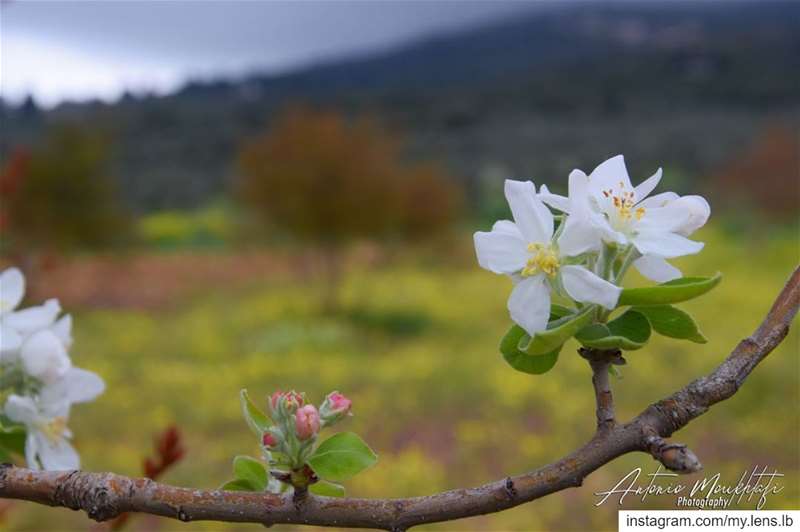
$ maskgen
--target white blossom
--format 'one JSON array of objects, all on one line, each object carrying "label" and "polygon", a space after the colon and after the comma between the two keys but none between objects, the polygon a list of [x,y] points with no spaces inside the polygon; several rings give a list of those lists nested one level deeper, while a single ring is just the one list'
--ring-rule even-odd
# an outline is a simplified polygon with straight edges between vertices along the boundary
[{"label": "white blossom", "polygon": [[632,245],[640,256],[633,264],[646,277],[659,282],[670,280],[681,276],[680,271],[665,261],[668,259],[698,253],[704,244],[685,238],[705,223],[710,213],[710,208],[706,200],[699,196],[679,196],[671,191],[648,197],[661,180],[662,172],[660,168],[649,178],[634,187],[631,182],[621,154],[602,163],[588,176],[580,170],[575,170],[570,174],[569,196],[565,197],[550,193],[544,185],[540,193],[541,199],[550,206],[583,221],[594,228],[603,241],[622,246]]},{"label": "white blossom", "polygon": [[599,240],[593,226],[585,224],[580,217],[568,218],[558,236],[554,239],[554,217],[537,196],[534,183],[508,180],[505,183],[505,193],[515,221],[501,220],[494,224],[491,232],[475,232],[474,239],[478,261],[483,268],[495,273],[509,275],[516,281],[507,305],[512,319],[531,335],[544,330],[548,322],[550,311],[551,291],[563,288],[567,295],[578,302],[598,304],[612,310],[616,305],[621,289],[575,262],[573,258],[598,248]]},{"label": "white blossom", "polygon": [[68,406],[57,403],[53,404],[43,403],[27,396],[11,395],[6,401],[4,409],[6,415],[10,420],[23,424],[26,428],[25,455],[28,467],[34,469],[57,470],[79,469],[80,462],[78,454],[69,442],[72,435],[67,426]]}]

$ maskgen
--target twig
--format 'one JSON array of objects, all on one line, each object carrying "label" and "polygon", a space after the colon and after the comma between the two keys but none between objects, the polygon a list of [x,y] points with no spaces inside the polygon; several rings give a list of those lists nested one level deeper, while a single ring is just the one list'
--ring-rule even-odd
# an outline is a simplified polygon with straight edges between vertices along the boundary
[{"label": "twig", "polygon": [[650,406],[630,422],[599,431],[588,443],[559,461],[523,475],[511,477],[475,488],[458,489],[429,496],[403,499],[366,499],[321,497],[309,494],[302,504],[297,506],[290,495],[213,491],[173,487],[145,479],[134,479],[109,473],[67,472],[38,472],[6,465],[0,467],[0,498],[20,499],[47,505],[84,510],[93,519],[106,521],[125,511],[148,513],[183,520],[213,520],[230,522],[283,523],[404,530],[419,524],[445,521],[500,511],[570,487],[580,486],[587,475],[620,455],[635,451],[651,453],[658,459],[677,467],[684,467],[694,455],[684,447],[662,441],[716,404],[734,395],[751,371],[784,339],[800,304],[800,271],[798,267],[778,297],[764,321],[752,336],[742,341],[714,372],[691,383],[667,398]]},{"label": "twig", "polygon": [[616,424],[613,400],[609,379],[609,373],[611,366],[625,363],[620,350],[604,350],[585,348],[580,348],[578,353],[588,361],[593,372],[592,381],[595,393],[597,426],[598,432],[605,432],[613,428]]}]

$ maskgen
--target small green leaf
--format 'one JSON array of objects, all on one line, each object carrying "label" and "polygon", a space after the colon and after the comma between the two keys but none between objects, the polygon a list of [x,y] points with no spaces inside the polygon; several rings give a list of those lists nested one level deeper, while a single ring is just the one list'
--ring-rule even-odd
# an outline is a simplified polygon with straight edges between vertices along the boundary
[{"label": "small green leaf", "polygon": [[8,453],[12,453],[20,455],[24,455],[25,451],[26,431],[24,427],[20,426],[4,426],[0,431],[0,448],[5,449]]},{"label": "small green leaf", "polygon": [[323,480],[309,486],[309,490],[312,494],[331,497],[345,497],[345,488],[341,485]]},{"label": "small green leaf", "polygon": [[237,480],[245,480],[251,485],[256,487],[258,491],[264,490],[268,482],[268,473],[261,462],[249,456],[235,456],[233,463],[234,474]]},{"label": "small green leaf", "polygon": [[712,277],[686,277],[677,279],[651,287],[635,288],[624,289],[620,295],[618,306],[633,305],[656,305],[676,303],[692,299],[704,294],[714,288],[721,281],[722,275],[718,273]]},{"label": "small green leaf", "polygon": [[530,355],[518,349],[521,340],[528,337],[525,331],[520,327],[514,324],[501,341],[500,350],[504,358],[511,367],[522,372],[532,374],[543,374],[550,370],[556,364],[561,347],[560,346],[553,351],[542,355]]},{"label": "small green leaf", "polygon": [[240,392],[240,399],[243,415],[248,425],[254,433],[260,437],[271,425],[270,419],[250,400],[246,389],[242,389]]},{"label": "small green leaf", "polygon": [[351,477],[376,463],[378,457],[361,438],[355,434],[350,432],[336,434],[322,442],[308,461],[312,468],[321,478],[336,482],[342,481]]},{"label": "small green leaf", "polygon": [[536,334],[526,342],[527,335],[519,341],[518,349],[529,355],[549,355],[555,350],[559,349],[564,343],[593,319],[595,306],[589,306],[578,313],[562,317],[557,320],[549,322],[547,329]]},{"label": "small green leaf", "polygon": [[576,339],[584,346],[599,349],[620,349],[629,351],[639,349],[645,345],[649,338],[651,333],[650,323],[644,315],[634,310],[628,310],[622,315],[606,324],[593,324],[584,328],[576,335]]},{"label": "small green leaf", "polygon": [[635,310],[645,315],[649,321],[653,329],[660,334],[669,337],[680,339],[686,339],[696,343],[705,343],[708,341],[700,331],[698,326],[690,314],[678,308],[668,305],[654,305],[648,306],[633,307]]},{"label": "small green leaf", "polygon": [[219,489],[227,491],[261,491],[263,490],[256,487],[246,480],[242,479],[237,479],[229,481],[222,485]]}]

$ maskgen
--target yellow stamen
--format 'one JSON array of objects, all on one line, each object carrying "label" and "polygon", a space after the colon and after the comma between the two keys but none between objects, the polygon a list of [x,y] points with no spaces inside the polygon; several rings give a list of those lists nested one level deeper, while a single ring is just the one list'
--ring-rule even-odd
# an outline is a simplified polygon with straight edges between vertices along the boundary
[{"label": "yellow stamen", "polygon": [[603,192],[604,196],[612,198],[612,203],[618,214],[619,219],[623,221],[629,221],[634,215],[638,221],[645,215],[645,209],[641,207],[634,209],[634,192],[622,190],[624,184],[620,183],[620,191],[618,196],[612,189]]},{"label": "yellow stamen", "polygon": [[527,260],[526,266],[522,269],[521,274],[524,277],[532,276],[540,273],[544,273],[551,277],[555,276],[559,268],[560,264],[557,255],[551,246],[538,243],[530,243],[527,249],[533,256]]},{"label": "yellow stamen", "polygon": [[41,433],[52,443],[56,443],[63,435],[67,427],[67,422],[66,418],[59,416],[46,423],[43,423],[38,427]]}]

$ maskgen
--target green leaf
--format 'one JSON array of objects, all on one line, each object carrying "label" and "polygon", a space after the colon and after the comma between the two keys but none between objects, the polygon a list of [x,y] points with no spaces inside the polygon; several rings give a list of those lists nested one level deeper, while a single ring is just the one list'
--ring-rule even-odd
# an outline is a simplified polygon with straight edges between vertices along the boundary
[{"label": "green leaf", "polygon": [[345,497],[345,488],[341,485],[323,480],[309,486],[309,490],[312,494],[331,497]]},{"label": "green leaf", "polygon": [[219,489],[229,491],[261,491],[263,490],[256,487],[246,480],[242,479],[237,479],[229,481],[222,485]]},{"label": "green leaf", "polygon": [[240,392],[240,401],[243,414],[248,425],[254,433],[260,437],[271,425],[270,419],[250,400],[246,389],[242,389]]},{"label": "green leaf", "polygon": [[518,346],[523,337],[528,338],[527,333],[520,327],[514,324],[501,341],[500,350],[507,363],[513,368],[524,373],[535,374],[543,374],[550,370],[556,364],[561,347],[560,346],[553,351],[542,355],[530,355],[523,351],[519,350]]},{"label": "green leaf", "polygon": [[249,456],[235,456],[233,463],[234,474],[237,480],[246,480],[250,485],[255,486],[258,491],[264,490],[268,482],[268,473],[261,462]]},{"label": "green leaf", "polygon": [[714,288],[721,281],[722,275],[718,273],[712,277],[686,277],[677,279],[651,287],[623,289],[619,299],[618,306],[631,305],[656,305],[676,303],[692,299],[704,294]]},{"label": "green leaf", "polygon": [[668,305],[654,305],[652,306],[646,306],[634,307],[635,310],[645,315],[649,321],[653,329],[660,334],[668,337],[680,339],[686,339],[696,343],[705,343],[708,341],[700,331],[698,326],[690,314],[678,308]]},{"label": "green leaf", "polygon": [[592,324],[583,329],[576,335],[576,339],[584,346],[599,349],[620,349],[628,351],[639,349],[645,345],[651,335],[651,328],[648,319],[642,314],[634,310],[628,310],[622,315],[606,324]]},{"label": "green leaf", "polygon": [[553,351],[559,349],[568,339],[572,337],[581,329],[590,323],[594,316],[595,306],[589,306],[578,313],[565,316],[549,323],[547,329],[536,334],[527,343],[523,337],[519,342],[518,349],[529,355],[551,355]]},{"label": "green leaf", "polygon": [[336,434],[321,443],[315,452],[308,460],[312,468],[321,478],[336,482],[342,481],[351,477],[376,463],[378,457],[361,438],[355,434],[350,432]]},{"label": "green leaf", "polygon": [[0,448],[5,449],[7,453],[12,453],[24,456],[25,451],[26,429],[22,426],[5,426],[0,429]]}]

